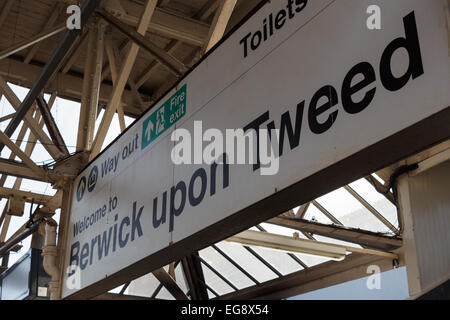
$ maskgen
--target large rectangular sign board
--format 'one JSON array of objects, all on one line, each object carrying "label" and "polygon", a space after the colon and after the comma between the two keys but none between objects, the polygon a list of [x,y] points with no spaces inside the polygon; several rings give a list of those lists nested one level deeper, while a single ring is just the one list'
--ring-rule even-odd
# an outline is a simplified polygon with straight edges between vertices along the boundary
[{"label": "large rectangular sign board", "polygon": [[[81,172],[75,181],[66,247],[65,267],[79,268],[80,287],[73,286],[72,278],[65,274],[62,297],[75,298],[92,297],[276,215],[450,137],[450,76],[449,37],[444,0],[324,0],[304,1],[273,0],[264,5],[214,50],[174,88]],[[201,122],[203,132],[209,129],[280,129],[279,170],[275,175],[261,175],[264,165],[218,163],[208,164],[174,164],[170,155],[178,142],[170,140],[175,130],[184,129],[191,133],[195,145],[201,138],[195,123]],[[370,14],[366,11],[370,5],[378,5],[381,16],[380,29],[370,28]]]}]

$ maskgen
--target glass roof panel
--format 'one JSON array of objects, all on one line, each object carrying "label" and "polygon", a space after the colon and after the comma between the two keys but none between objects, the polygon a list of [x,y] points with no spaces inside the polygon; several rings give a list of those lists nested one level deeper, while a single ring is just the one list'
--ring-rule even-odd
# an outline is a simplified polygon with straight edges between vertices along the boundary
[{"label": "glass roof panel", "polygon": [[139,278],[132,281],[128,287],[127,292],[130,295],[142,296],[147,297],[151,297],[154,292],[159,285],[161,283],[153,276],[152,272],[148,274],[143,276]]},{"label": "glass roof panel", "polygon": [[332,221],[326,216],[315,206],[311,203],[308,208],[305,214],[304,219],[314,221],[325,224],[332,224]]},{"label": "glass roof panel", "polygon": [[162,288],[159,293],[158,293],[156,297],[157,299],[170,300],[175,300],[175,298],[169,293],[165,287],[162,287]]},{"label": "glass roof panel", "polygon": [[343,188],[340,188],[316,199],[317,202],[330,212],[333,216],[339,220],[344,216],[361,209],[363,206]]},{"label": "glass roof panel", "polygon": [[274,250],[267,248],[252,246],[252,248],[276,269],[283,275],[285,275],[302,269],[302,266],[298,263],[285,252]]},{"label": "glass roof panel", "polygon": [[212,293],[210,289],[207,289],[208,298],[210,299],[214,299],[213,298],[217,297],[213,292]]},{"label": "glass roof panel", "polygon": [[[184,293],[186,293],[190,290],[189,289],[185,280],[185,279],[183,270],[181,262],[176,266],[175,271],[175,278],[176,282],[181,289],[182,289]],[[165,269],[168,270],[168,269],[169,268]]]},{"label": "glass roof panel", "polygon": [[221,242],[216,245],[222,250],[230,257],[234,260],[239,263],[239,265],[257,280],[260,282],[264,282],[277,277],[272,271],[253,255],[245,249],[243,245],[238,244],[229,242]]},{"label": "glass roof panel", "polygon": [[111,293],[118,294],[119,294],[124,285],[122,285],[120,286],[115,288],[107,292]]},{"label": "glass roof panel", "polygon": [[206,266],[202,263],[202,267],[206,283],[209,287],[210,287],[220,295],[223,295],[231,292],[235,290],[230,286],[212,271]]},{"label": "glass roof panel", "polygon": [[242,289],[254,285],[254,282],[251,280],[244,274],[240,271],[227,260],[218,253],[212,248],[208,247],[200,251],[200,256],[209,264],[226,278],[230,280],[238,289]]},{"label": "glass roof panel", "polygon": [[16,180],[16,177],[11,176],[7,176],[6,181],[5,179],[4,187],[8,188],[12,188]]},{"label": "glass roof panel", "polygon": [[382,184],[385,184],[385,181],[379,176],[375,173],[370,174]]},{"label": "glass roof panel", "polygon": [[[64,127],[64,130],[61,130],[61,134],[68,149],[71,153],[76,151],[77,134],[70,134],[78,131],[79,118],[80,110],[80,103],[64,99],[57,97],[53,106],[51,112],[54,118],[56,124],[59,128]],[[48,101],[50,95],[45,95],[45,99]],[[70,121],[67,121],[68,118],[74,120]]]},{"label": "glass roof panel", "polygon": [[353,188],[353,189],[375,208],[381,214],[392,224],[396,227],[398,227],[398,223],[397,210],[396,206],[386,199],[384,195],[376,191],[374,187],[365,179],[361,179],[349,185]]},{"label": "glass roof panel", "polygon": [[390,229],[386,226],[379,220],[369,211],[365,208],[361,208],[361,209],[350,213],[340,219],[344,226],[355,228],[362,229],[374,232],[390,233]]},{"label": "glass roof panel", "polygon": [[372,231],[375,232],[389,232],[389,228],[382,223],[355,198],[343,188],[334,191],[317,199],[319,203],[339,220],[344,226]]},{"label": "glass roof panel", "polygon": [[[25,203],[24,210],[24,212],[22,216],[18,216],[12,215],[10,217],[10,226],[18,226],[17,228],[11,227],[13,228],[8,228],[8,230],[6,234],[6,240],[7,240],[22,226],[29,221],[29,216],[30,206],[32,206],[28,203]],[[36,205],[33,207],[36,208]]]}]

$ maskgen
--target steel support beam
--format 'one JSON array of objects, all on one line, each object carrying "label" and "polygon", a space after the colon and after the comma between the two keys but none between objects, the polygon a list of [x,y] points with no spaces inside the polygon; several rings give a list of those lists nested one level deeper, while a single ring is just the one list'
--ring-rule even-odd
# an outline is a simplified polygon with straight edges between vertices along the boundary
[{"label": "steel support beam", "polygon": [[[218,5],[218,0],[209,0],[202,9],[193,16],[193,18],[202,21],[206,20],[214,11]],[[137,88],[140,88],[152,75],[157,69],[156,67],[159,65],[157,61],[153,61],[143,73],[139,77],[136,82]],[[177,40],[173,40],[163,49],[172,55],[184,42]]]},{"label": "steel support beam", "polygon": [[[1,230],[0,235],[0,242],[5,240],[11,218],[11,216],[7,214],[6,206],[4,206],[0,221]],[[20,146],[25,135],[28,129],[26,126],[22,126],[21,130],[19,132],[16,143],[17,146]],[[28,143],[25,149],[25,153],[30,156],[35,144],[33,143]],[[19,189],[22,179],[18,177],[14,184],[14,189]],[[6,181],[7,175],[3,173],[0,179],[0,186],[3,186]],[[9,159],[9,161],[13,161],[15,155],[11,152]],[[3,264],[7,266],[7,261],[9,256],[6,256],[3,260]],[[33,119],[38,120],[40,116],[37,111]],[[0,166],[1,169],[4,166]],[[29,168],[24,167],[27,169]],[[32,134],[29,135],[32,136]]]},{"label": "steel support beam", "polygon": [[83,51],[83,47],[84,43],[88,36],[89,31],[88,33],[85,29],[80,36],[74,43],[69,51],[63,64],[65,66],[61,68],[61,73],[65,74],[68,73],[71,68],[78,59],[80,55]]},{"label": "steel support beam", "polygon": [[[0,60],[0,75],[9,82],[26,87],[31,87],[34,83],[28,79],[38,76],[44,64],[33,60],[33,64],[26,64],[18,59],[20,58],[16,56]],[[45,92],[58,92],[58,97],[75,101],[81,102],[83,82],[83,77],[78,74],[69,72],[58,72],[54,77],[53,81],[46,84]],[[134,117],[138,117],[142,112],[140,105],[134,103],[134,95],[127,87],[122,95],[122,99],[125,109],[125,114]],[[104,82],[101,87],[99,95],[99,103],[104,106],[109,102],[113,87],[110,83]],[[145,99],[150,99],[150,93],[145,94],[141,93]],[[80,51],[82,52],[87,49],[83,46]]]},{"label": "steel support beam", "polygon": [[386,187],[374,177],[371,175],[369,175],[365,177],[366,181],[367,181],[374,187],[376,191],[384,195],[388,201],[389,200],[395,207],[397,205],[394,198],[393,193],[388,190],[386,190],[385,191]]},{"label": "steel support beam", "polygon": [[220,300],[239,300],[262,299],[282,299],[291,297],[296,295],[342,283],[348,281],[367,276],[367,267],[370,265],[378,265],[382,272],[393,269],[394,267],[391,259],[372,256],[367,256],[357,253],[349,255],[344,261],[330,261],[278,278],[219,297]]},{"label": "steel support beam", "polygon": [[175,281],[163,268],[161,268],[152,272],[152,273],[161,283],[173,296],[175,298],[178,300],[189,300],[188,298]]},{"label": "steel support beam", "polygon": [[315,200],[314,199],[311,203],[329,219],[335,224],[338,225],[344,225],[336,218],[326,209],[319,203]]},{"label": "steel support beam", "polygon": [[[289,257],[297,263],[304,269],[308,268],[308,266],[300,259],[294,254],[292,253],[286,253]],[[268,232],[260,225],[256,225],[256,227],[259,231],[264,232]]]},{"label": "steel support beam", "polygon": [[13,114],[10,114],[6,116],[0,118],[0,122],[2,122],[10,119],[14,117],[15,113],[11,113]]},{"label": "steel support beam", "polygon": [[[0,237],[0,241],[4,241],[6,237],[8,230],[11,218],[12,217],[6,214],[6,206],[0,218],[0,226],[2,226]],[[28,139],[29,139],[25,147],[25,151],[24,152],[27,156],[31,155],[36,145],[36,137],[31,131]],[[60,200],[58,193],[46,203],[46,207],[53,211],[59,206]],[[27,130],[27,126],[22,126],[22,127],[17,138],[16,146],[20,146],[25,135]],[[38,129],[43,127],[43,121],[38,122],[40,117],[39,111],[36,111],[34,117],[30,117],[30,119],[37,122]],[[18,190],[20,187],[22,182],[22,178],[17,178],[14,184],[13,189]],[[7,255],[3,258],[2,265],[7,267],[9,256],[9,254],[5,254]],[[26,225],[24,225],[22,229],[21,227],[10,239],[15,237],[25,229]],[[49,108],[52,108],[56,96],[52,95],[49,104]],[[6,175],[2,175],[0,179],[0,184],[2,187],[6,179]],[[12,161],[15,157],[12,153],[10,156],[10,161]],[[18,175],[22,175],[24,170],[21,170]],[[1,169],[5,166],[0,166]]]},{"label": "steel support beam", "polygon": [[49,182],[49,180],[46,176],[39,173],[33,170],[23,163],[12,160],[0,158],[0,173],[3,174],[19,177],[33,180],[45,182]]},{"label": "steel support beam", "polygon": [[12,141],[2,132],[0,130],[0,142],[4,143],[11,151],[14,154],[20,158],[26,166],[32,170],[35,174],[39,176],[41,180],[45,180],[46,172],[40,167],[35,164],[28,155],[24,152]]},{"label": "steel support beam", "polygon": [[[118,78],[118,71],[117,62],[119,58],[118,51],[116,47],[114,47],[112,37],[108,35],[105,42],[105,47],[108,58],[110,69],[112,79],[115,84]],[[126,127],[122,100],[117,106],[117,112],[119,121],[119,125],[122,133],[126,128]],[[142,107],[142,100],[139,95],[136,89],[135,92],[136,98]],[[130,82],[130,78],[128,82]]]},{"label": "steel support beam", "polygon": [[[58,17],[62,10],[61,10],[64,5],[65,4],[60,3],[56,3],[51,11],[50,16],[46,19],[45,24],[43,27],[42,32],[52,29],[52,27],[55,23],[57,21]],[[25,64],[26,63],[30,63],[30,62],[38,51],[42,43],[38,42],[32,47],[26,55],[24,59]],[[62,31],[66,30],[66,23],[62,23]]]},{"label": "steel support beam", "polygon": [[[154,16],[146,31],[161,34],[166,37],[175,39],[201,47],[205,41],[209,31],[209,25],[203,22],[182,16],[173,11],[156,7]],[[143,6],[133,1],[125,0],[120,2],[124,9],[123,14],[120,14],[120,20],[133,27],[137,26],[139,21],[139,17],[143,10]]]},{"label": "steel support beam", "polygon": [[219,0],[219,6],[217,10],[211,26],[207,40],[205,44],[202,49],[202,54],[207,53],[214,45],[218,43],[223,36],[237,1],[238,0]]},{"label": "steel support beam", "polygon": [[61,206],[60,217],[58,229],[57,234],[58,234],[57,253],[58,260],[57,265],[60,271],[59,280],[60,280],[59,285],[58,296],[61,297],[63,289],[63,279],[66,274],[64,256],[65,258],[67,244],[70,228],[70,219],[74,188],[72,181],[67,181],[58,192],[61,196]]},{"label": "steel support beam", "polygon": [[103,23],[99,23],[95,26],[90,26],[90,30],[88,32],[88,44],[87,49],[90,54],[86,57],[82,92],[77,141],[77,151],[89,151],[93,143],[95,128],[95,123],[97,116],[101,83],[101,78],[104,55],[104,40],[105,26]]},{"label": "steel support beam", "polygon": [[43,31],[29,39],[27,39],[16,44],[11,47],[0,52],[0,60],[8,57],[40,42],[57,34],[66,30],[66,24],[60,24],[44,31]]},{"label": "steel support beam", "polygon": [[9,241],[5,243],[1,248],[0,246],[0,257],[1,257],[9,252],[12,248],[30,235],[34,233],[42,222],[43,222],[43,219],[39,219],[39,220],[35,222],[15,237]]},{"label": "steel support beam", "polygon": [[49,201],[51,201],[53,197],[47,195],[30,192],[15,189],[0,187],[0,198],[8,198],[11,196],[24,199],[25,201],[29,202],[33,201],[33,203],[38,204],[45,204]]},{"label": "steel support beam", "polygon": [[[6,180],[6,175],[11,175],[23,178],[40,181],[49,182],[49,179],[59,180],[58,174],[54,175],[53,173],[47,172],[44,180],[42,180],[41,176],[26,166],[25,164],[14,161],[15,155],[12,153],[8,159],[0,159],[0,171],[3,175],[0,179],[0,186],[2,186]],[[37,138],[31,131],[26,144],[24,153],[28,156],[30,156],[36,144]],[[16,146],[19,147],[22,143],[28,128],[23,125],[17,137]],[[40,116],[39,111],[37,111],[34,117],[29,118],[37,122]],[[44,123],[42,119],[38,124],[37,123],[38,128],[42,128]],[[54,102],[54,99],[50,99],[48,107],[51,108]],[[20,186],[20,179],[16,180],[17,188]]]},{"label": "steel support beam", "polygon": [[153,300],[157,300],[151,298],[138,296],[130,295],[125,295],[110,293],[104,293],[90,300],[106,300],[104,301],[113,300],[119,300],[123,301],[130,300],[136,301],[137,300],[144,300],[148,301]]},{"label": "steel support beam", "polygon": [[[138,44],[132,43],[128,53],[127,53],[116,83],[114,84],[114,88],[96,136],[93,143],[91,151],[90,160],[91,160],[99,154],[103,145],[105,138],[113,117],[117,109],[118,104],[121,103],[121,97],[130,74],[138,54],[139,48]],[[141,35],[145,34],[156,7],[157,0],[148,0],[141,17],[137,31]]]},{"label": "steel support beam", "polygon": [[66,155],[64,156],[69,156],[69,152],[67,148],[63,138],[54,119],[46,102],[43,95],[41,93],[36,100],[39,109],[41,113],[43,119],[51,138],[60,151]]},{"label": "steel support beam", "polygon": [[357,244],[370,248],[386,251],[390,251],[398,248],[402,246],[402,239],[397,237],[391,237],[373,232],[349,228],[343,226],[322,224],[322,223],[313,222],[304,219],[280,217],[275,217],[265,222],[272,224],[323,236]]},{"label": "steel support beam", "polygon": [[288,252],[292,252],[316,255],[334,259],[341,259],[345,257],[347,248],[333,244],[305,239],[296,238],[287,236],[258,231],[246,230],[227,239],[226,241],[238,243],[245,245],[261,247],[282,250]]},{"label": "steel support beam", "polygon": [[210,16],[216,12],[220,4],[220,1],[216,0],[208,0],[205,4],[200,10],[193,18],[196,19],[203,21],[207,20]]},{"label": "steel support beam", "polygon": [[[143,86],[148,79],[150,79],[157,69],[156,67],[160,65],[157,60],[153,60],[149,65],[136,79],[136,88],[139,88]],[[174,54],[172,53],[183,43],[176,40],[172,40],[170,43],[165,46],[164,50],[170,54]]]},{"label": "steel support beam", "polygon": [[322,256],[330,258],[339,259],[345,258],[346,254],[354,252],[384,257],[388,257],[392,259],[398,259],[398,255],[393,253],[369,249],[362,249],[351,246],[347,246],[331,243],[293,237],[250,230],[247,230],[227,239],[227,241],[240,243],[246,245],[271,248],[272,249],[277,249],[289,252],[295,252]]},{"label": "steel support beam", "polygon": [[307,203],[302,205],[301,205],[297,212],[296,214],[295,212],[295,217],[297,218],[301,218],[301,219],[305,216],[308,209],[310,205],[310,202]]},{"label": "steel support beam", "polygon": [[348,185],[343,188],[347,191],[355,198],[369,211],[379,220],[393,232],[393,233],[398,234],[400,233],[399,229],[398,229],[394,226],[380,213],[372,206],[361,196],[353,189]]},{"label": "steel support beam", "polygon": [[[152,299],[156,299],[156,297],[159,293],[163,287],[164,286],[160,283],[157,287],[153,293],[150,297]],[[175,269],[180,262],[180,260],[178,260],[178,261],[174,263],[174,267]]]},{"label": "steel support beam", "polygon": [[134,29],[125,24],[116,18],[112,15],[104,11],[98,11],[98,13],[102,18],[120,31],[140,47],[146,51],[165,67],[172,73],[177,77],[181,77],[188,69],[184,64],[174,57],[171,54],[160,48],[145,38],[145,36],[140,34]]},{"label": "steel support beam", "polygon": [[196,253],[183,258],[182,263],[184,273],[189,287],[192,300],[208,300],[207,288],[205,285],[205,280],[198,253]]},{"label": "steel support beam", "polygon": [[[29,114],[25,114],[23,118],[26,125],[31,131],[36,138],[39,139],[43,146],[53,158],[58,158],[65,156],[53,143],[46,133],[42,130],[42,126],[38,123],[37,119],[33,119],[33,117]],[[4,94],[7,99],[11,104],[16,111],[18,110],[21,104],[20,100],[6,82],[6,80],[0,75],[0,86],[3,90]]]},{"label": "steel support beam", "polygon": [[[38,95],[42,93],[43,89],[48,81],[52,76],[71,47],[73,43],[79,35],[79,31],[75,30],[68,30],[60,43],[44,68],[41,72],[37,80],[17,110],[15,117],[11,120],[5,130],[5,134],[10,138],[19,125],[38,96]],[[83,26],[100,3],[100,0],[87,0],[84,4],[81,10],[81,16],[82,24]],[[4,149],[4,144],[0,142],[0,151]]]}]

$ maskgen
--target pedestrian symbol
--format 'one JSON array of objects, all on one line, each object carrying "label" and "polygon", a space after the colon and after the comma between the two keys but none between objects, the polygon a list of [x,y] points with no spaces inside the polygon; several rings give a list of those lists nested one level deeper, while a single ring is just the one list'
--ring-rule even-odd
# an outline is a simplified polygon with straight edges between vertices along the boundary
[{"label": "pedestrian symbol", "polygon": [[145,120],[143,124],[141,149],[145,149],[148,145],[156,139],[163,133],[172,126],[186,114],[186,100],[187,96],[186,85],[185,85],[170,98],[157,110],[154,112]]}]

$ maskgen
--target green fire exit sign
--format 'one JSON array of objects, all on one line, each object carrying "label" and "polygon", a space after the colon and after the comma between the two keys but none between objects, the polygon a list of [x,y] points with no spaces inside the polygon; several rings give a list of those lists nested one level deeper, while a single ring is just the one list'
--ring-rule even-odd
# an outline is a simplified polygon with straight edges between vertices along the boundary
[{"label": "green fire exit sign", "polygon": [[180,89],[162,105],[159,109],[154,112],[144,121],[142,129],[142,140],[141,149],[144,149],[168,129],[172,126],[186,114],[186,104],[187,94],[186,85],[185,85]]}]

